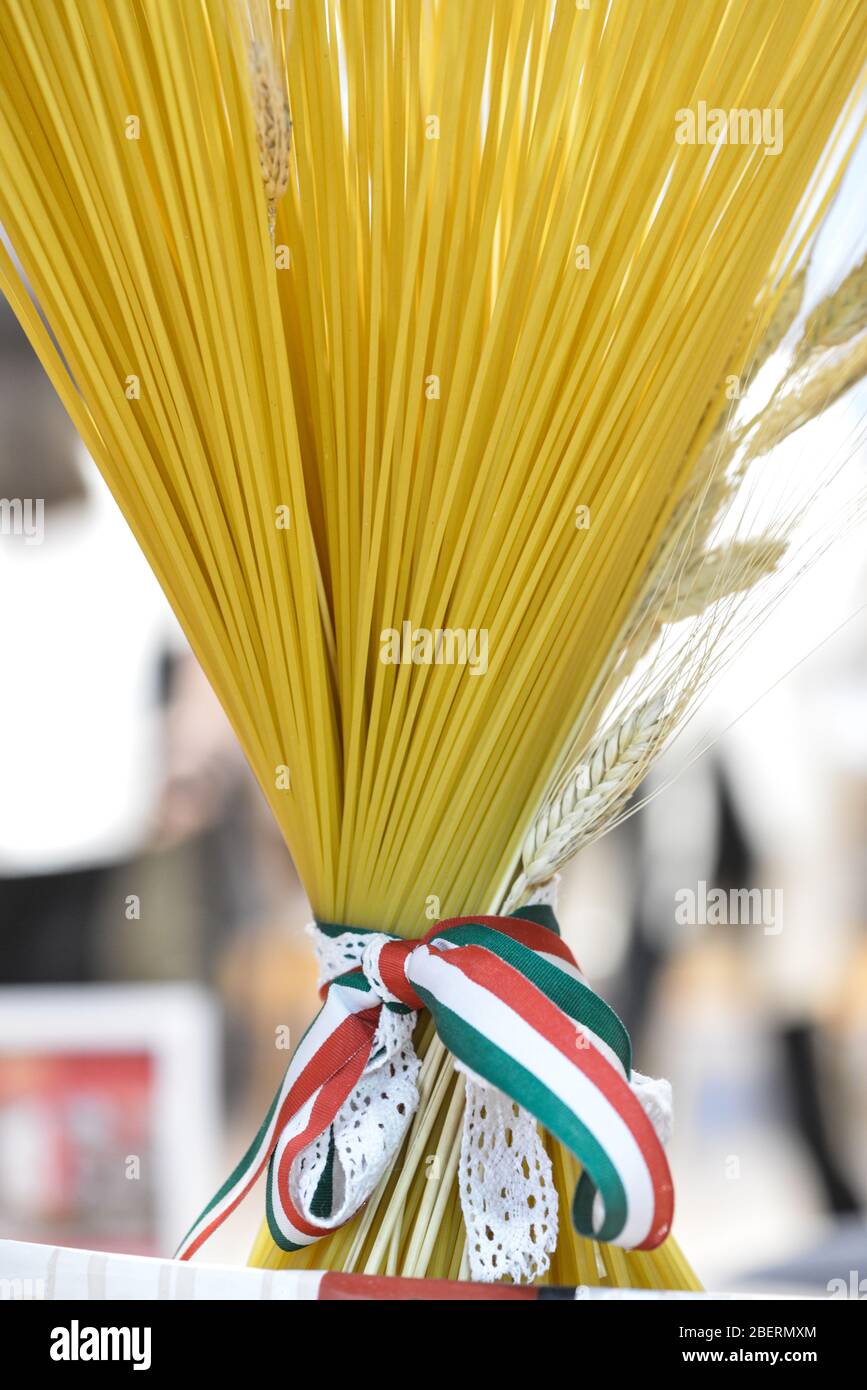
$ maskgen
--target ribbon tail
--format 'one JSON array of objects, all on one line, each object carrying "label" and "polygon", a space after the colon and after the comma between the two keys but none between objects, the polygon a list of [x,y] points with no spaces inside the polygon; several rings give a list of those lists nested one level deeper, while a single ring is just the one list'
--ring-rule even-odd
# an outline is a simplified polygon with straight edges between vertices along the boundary
[{"label": "ribbon tail", "polygon": [[249,1147],[230,1175],[198,1216],[175,1250],[173,1258],[187,1262],[237,1207],[255,1184],[270,1158],[275,1143],[276,1117],[285,1086],[284,1078],[257,1134]]},{"label": "ribbon tail", "polygon": [[[175,1258],[188,1261],[239,1206],[279,1148],[282,1155],[297,1136],[306,1135],[307,1145],[327,1131],[341,1106],[351,1092],[370,1057],[380,1010],[379,1001],[372,1000],[366,982],[353,979],[352,985],[333,989],[299,1044],[259,1132],[236,1167],[190,1228],[176,1251]],[[293,1216],[287,1213],[286,1226],[294,1229]],[[323,1226],[317,1234],[328,1233]],[[313,1133],[311,1122],[319,1127]]]},{"label": "ribbon tail", "polygon": [[[335,1224],[330,1221],[332,1211],[336,1144],[334,1129],[342,1105],[352,1094],[364,1070],[369,1054],[359,1048],[320,1089],[302,1111],[295,1115],[280,1133],[270,1159],[266,1195],[266,1212],[270,1233],[276,1245],[286,1251],[299,1250],[328,1234]],[[300,1171],[292,1171],[297,1158]]]},{"label": "ribbon tail", "polygon": [[[586,1236],[630,1248],[649,1249],[661,1243],[669,1232],[673,1213],[673,1186],[664,1151],[614,1052],[603,1043],[596,1045],[578,1023],[523,974],[491,950],[475,944],[442,949],[423,947],[406,959],[407,978],[433,1015],[442,1042],[461,1062],[520,1104],[577,1156],[588,1178],[577,1194],[572,1216],[578,1230]],[[594,1226],[592,1201],[598,1189],[604,1209],[603,1220]]]},{"label": "ribbon tail", "polygon": [[267,1165],[266,1216],[274,1244],[286,1251],[298,1250],[331,1233],[362,1206],[396,1156],[418,1102],[417,1079],[419,1064],[410,1042],[416,1015],[405,1009],[395,1012],[382,1005],[363,976],[353,972],[333,981],[324,1004],[299,1045],[261,1129],[243,1158],[183,1239],[175,1258],[188,1260],[241,1203]]}]

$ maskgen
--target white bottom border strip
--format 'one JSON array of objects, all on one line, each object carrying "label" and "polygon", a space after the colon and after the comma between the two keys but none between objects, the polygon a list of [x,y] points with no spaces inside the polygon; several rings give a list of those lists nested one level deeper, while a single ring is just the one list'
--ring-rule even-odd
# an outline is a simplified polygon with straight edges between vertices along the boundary
[{"label": "white bottom border strip", "polygon": [[[317,1301],[324,1271],[272,1271],[243,1267],[212,1265],[0,1240],[0,1300],[93,1301]],[[674,1301],[742,1300],[755,1301],[804,1301],[804,1295],[670,1292],[582,1286],[574,1291],[575,1301],[669,1300]]]}]

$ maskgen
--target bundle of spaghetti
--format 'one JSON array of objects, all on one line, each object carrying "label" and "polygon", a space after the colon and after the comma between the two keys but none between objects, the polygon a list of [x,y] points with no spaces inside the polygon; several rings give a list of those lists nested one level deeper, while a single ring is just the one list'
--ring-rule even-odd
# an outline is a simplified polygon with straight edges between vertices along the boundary
[{"label": "bundle of spaghetti", "polygon": [[[867,15],[859,0],[574,4],[572,0],[303,0],[274,7],[261,0],[1,0],[0,217],[14,255],[2,250],[0,283],[160,580],[256,771],[318,917],[416,938],[439,916],[498,909],[514,882],[518,855],[546,798],[600,723],[623,676],[622,645],[653,578],[685,564],[680,501],[708,495],[701,461],[715,437],[726,373],[744,373],[795,279],[855,143]],[[255,1261],[450,1276],[467,1269],[456,1182],[463,1092],[429,1020],[419,1025],[421,1103],[399,1163],[356,1220],[298,1256],[277,1251],[263,1227]],[[672,1239],[655,1252],[627,1253],[563,1231],[548,1276],[559,1282],[689,1286],[695,1281]],[[784,148],[677,144],[677,114],[706,99],[719,107],[785,111]],[[555,1182],[564,1198],[577,1178],[573,1157],[551,1142]],[[608,776],[618,742],[590,762]],[[432,1152],[445,1180],[425,1181]],[[669,725],[685,701],[665,706]]]}]

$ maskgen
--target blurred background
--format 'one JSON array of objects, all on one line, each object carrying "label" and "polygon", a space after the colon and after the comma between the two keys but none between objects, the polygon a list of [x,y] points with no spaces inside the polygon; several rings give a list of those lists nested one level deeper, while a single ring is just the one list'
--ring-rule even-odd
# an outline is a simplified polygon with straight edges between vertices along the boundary
[{"label": "blurred background", "polygon": [[[303,928],[310,915],[292,866],[229,728],[137,547],[5,307],[0,318],[0,585],[5,655],[0,700],[0,1236],[167,1255],[257,1129],[296,1040],[317,1006],[314,967]],[[671,1078],[675,1096],[676,1234],[707,1287],[867,1293],[867,588],[863,536],[841,541],[769,621],[639,793],[643,809],[581,855],[560,883],[560,921],[583,969],[628,1023],[640,1071]],[[214,1240],[207,1258],[243,1263],[263,1210],[254,1196]],[[852,433],[845,408],[835,428]]]}]

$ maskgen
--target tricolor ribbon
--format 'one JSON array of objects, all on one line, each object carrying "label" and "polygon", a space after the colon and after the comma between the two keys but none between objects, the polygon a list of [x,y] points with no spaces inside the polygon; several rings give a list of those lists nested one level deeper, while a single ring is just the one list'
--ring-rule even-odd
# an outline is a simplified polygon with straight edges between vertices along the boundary
[{"label": "tricolor ribbon", "polygon": [[632,1085],[630,1038],[618,1017],[585,982],[548,906],[538,905],[509,916],[459,917],[437,923],[421,940],[407,940],[335,924],[317,923],[317,933],[348,967],[324,986],[324,1005],[299,1044],[262,1127],[244,1157],[184,1238],[176,1256],[188,1260],[229,1216],[268,1165],[266,1208],[271,1235],[280,1249],[297,1250],[326,1235],[351,1218],[371,1194],[396,1157],[417,1103],[416,1078],[419,1066],[410,1042],[418,1010],[429,1009],[440,1038],[462,1068],[502,1091],[573,1152],[583,1168],[571,1208],[574,1224],[582,1235],[628,1248],[651,1249],[662,1243],[671,1228],[673,1184],[662,1144]]}]

